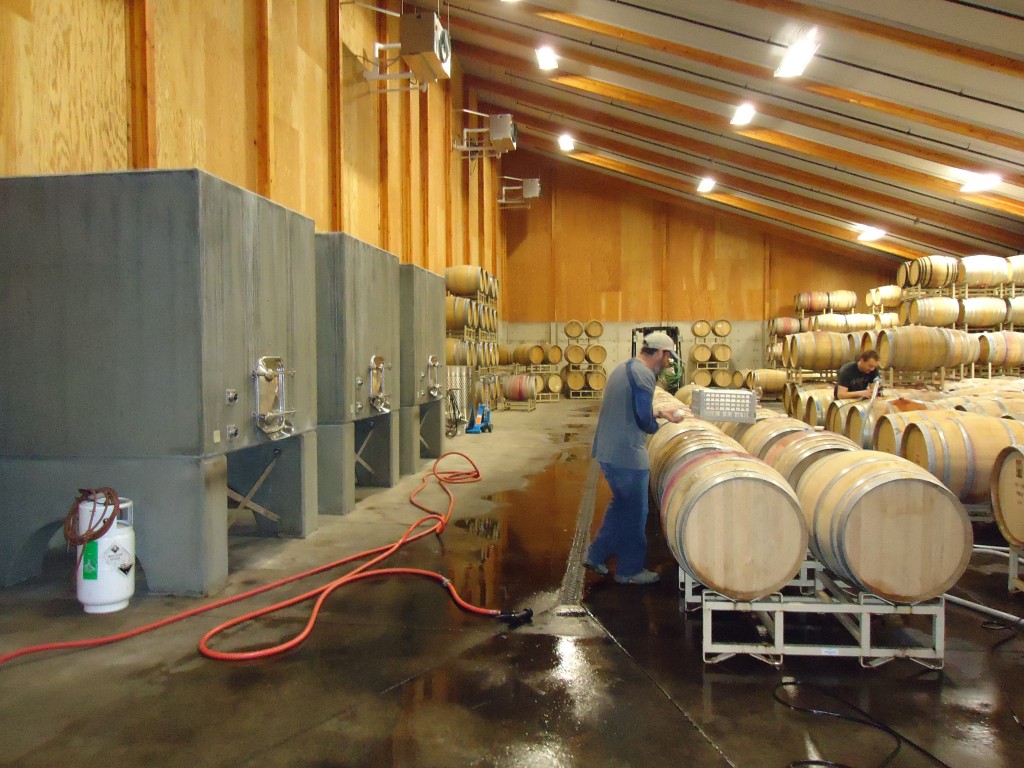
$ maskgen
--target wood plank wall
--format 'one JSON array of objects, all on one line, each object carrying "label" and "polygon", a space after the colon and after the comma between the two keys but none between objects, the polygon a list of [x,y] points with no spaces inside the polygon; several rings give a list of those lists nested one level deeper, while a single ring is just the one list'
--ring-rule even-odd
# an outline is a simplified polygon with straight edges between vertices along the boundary
[{"label": "wood plank wall", "polygon": [[555,162],[539,154],[517,151],[503,165],[510,176],[542,179],[542,197],[527,210],[502,211],[507,248],[505,319],[514,322],[563,322],[573,318],[598,318],[608,322],[672,321],[720,316],[736,320],[756,320],[793,313],[793,295],[800,291],[850,289],[862,296],[870,288],[893,281],[897,265],[857,254],[829,252],[787,233],[694,203],[676,203],[660,194],[581,167]]},{"label": "wood plank wall", "polygon": [[[368,82],[374,43],[398,40],[398,19],[335,0],[0,0],[0,176],[196,166],[313,218],[319,231],[345,231],[437,273],[452,264],[480,264],[502,281],[501,315],[511,321],[553,321],[595,316],[609,321],[708,316],[756,319],[788,310],[797,290],[851,288],[859,292],[890,280],[894,267],[828,253],[799,239],[699,206],[676,205],[654,192],[519,150],[498,160],[466,160],[453,150],[468,119],[461,110],[479,108],[475,93],[465,90],[457,60],[451,78],[422,91],[381,92],[402,82]],[[529,210],[498,210],[502,174],[543,178],[544,194]],[[388,10],[401,11],[401,0],[381,0]]]},{"label": "wood plank wall", "polygon": [[[315,220],[317,231],[344,231],[440,274],[449,264],[474,263],[500,274],[502,238],[496,200],[497,160],[463,161],[451,147],[462,130],[462,106],[476,102],[464,89],[456,61],[452,80],[430,85],[426,91],[382,92],[405,83],[367,81],[375,42],[398,42],[398,20],[367,8],[329,0],[0,0],[0,175],[20,175],[196,167],[268,197]],[[379,7],[400,12],[402,0],[381,0]]]}]

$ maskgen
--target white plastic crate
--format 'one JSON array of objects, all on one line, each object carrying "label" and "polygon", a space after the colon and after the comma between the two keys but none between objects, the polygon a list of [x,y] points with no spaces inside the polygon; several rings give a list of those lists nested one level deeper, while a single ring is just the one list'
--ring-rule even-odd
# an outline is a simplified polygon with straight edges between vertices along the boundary
[{"label": "white plastic crate", "polygon": [[743,389],[719,389],[695,388],[692,393],[691,408],[696,416],[711,421],[726,421],[751,424],[755,423],[756,394],[752,391]]}]

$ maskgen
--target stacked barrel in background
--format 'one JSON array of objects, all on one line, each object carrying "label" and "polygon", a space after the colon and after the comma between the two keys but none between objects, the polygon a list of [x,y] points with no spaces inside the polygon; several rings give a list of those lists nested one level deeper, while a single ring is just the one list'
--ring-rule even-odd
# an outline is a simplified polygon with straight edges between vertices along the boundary
[{"label": "stacked barrel in background", "polygon": [[562,391],[570,397],[601,398],[607,379],[607,372],[604,364],[607,358],[607,348],[600,342],[605,328],[601,321],[595,319],[584,323],[577,320],[571,320],[562,327],[567,339],[563,355],[565,365],[559,374],[563,383]]},{"label": "stacked barrel in background", "polygon": [[[674,557],[692,578],[735,600],[756,599],[781,589],[799,571],[807,544],[818,561],[855,588],[898,602],[914,603],[940,595],[954,584],[966,568],[974,538],[962,503],[928,472],[904,458],[862,449],[846,438],[813,430],[803,423],[760,408],[754,425],[727,423],[713,425],[690,417],[678,424],[665,423],[649,441],[652,493],[659,507],[665,535]],[[658,390],[654,407],[688,410],[672,403],[672,396]]]},{"label": "stacked barrel in background", "polygon": [[462,385],[467,408],[471,410],[481,403],[496,404],[499,388],[495,375],[481,374],[480,370],[499,365],[497,334],[499,322],[497,307],[499,289],[497,277],[481,267],[469,265],[448,267],[445,271],[446,299],[446,362],[447,366],[467,368]]},{"label": "stacked barrel in background", "polygon": [[732,369],[732,350],[728,338],[732,330],[732,323],[725,318],[712,321],[704,320],[695,321],[691,326],[694,342],[688,355],[690,370],[689,381],[696,386],[728,388],[734,386],[734,373]]}]

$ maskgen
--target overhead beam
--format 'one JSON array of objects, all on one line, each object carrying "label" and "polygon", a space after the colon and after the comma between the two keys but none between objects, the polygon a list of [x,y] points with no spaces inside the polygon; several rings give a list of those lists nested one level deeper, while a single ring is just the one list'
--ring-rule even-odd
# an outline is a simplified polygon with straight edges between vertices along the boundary
[{"label": "overhead beam", "polygon": [[986,242],[1013,250],[1024,250],[1024,234],[854,185],[825,179],[818,175],[776,162],[765,160],[676,133],[620,118],[601,111],[567,104],[562,100],[503,83],[467,75],[464,80],[466,87],[522,103],[525,107],[544,111],[575,123],[582,122],[627,136],[632,136],[691,155],[703,156],[711,161],[746,170],[811,190],[827,188],[833,195],[881,210],[929,223],[952,232],[961,232]]},{"label": "overhead beam", "polygon": [[[923,160],[979,173],[991,171],[990,166],[970,157],[956,155],[919,143],[915,143],[786,107],[767,101],[758,102],[758,112],[767,116],[852,140],[866,143]],[[680,92],[734,106],[741,97],[738,93],[669,74],[653,66],[642,66],[619,59],[595,54],[592,49],[575,47],[563,48],[558,51],[561,58],[661,85]],[[521,72],[522,60],[499,52],[494,48],[485,48],[467,43],[458,43],[458,53]],[[530,47],[536,43],[532,38],[470,20],[460,20],[458,28],[495,38],[513,45]],[[1003,172],[1005,182],[1024,187],[1024,174],[1013,172]],[[528,71],[536,71],[531,62]]]},{"label": "overhead beam", "polygon": [[689,211],[699,215],[707,215],[710,211],[721,217],[748,225],[754,220],[769,234],[773,234],[806,244],[819,249],[826,247],[842,257],[892,268],[899,261],[888,254],[876,251],[869,251],[844,240],[831,240],[819,233],[811,233],[791,225],[785,226],[769,217],[763,217],[753,212],[696,201],[675,191],[668,191],[656,181],[623,174],[605,166],[606,157],[584,153],[574,153],[570,155],[558,155],[544,148],[544,143],[529,134],[522,134],[521,145],[523,149],[534,151],[554,161],[585,166],[618,179],[639,189],[652,198],[668,204],[676,208]]},{"label": "overhead beam", "polygon": [[969,46],[940,39],[856,16],[809,5],[795,0],[732,0],[745,6],[757,8],[820,26],[852,32],[881,40],[994,72],[1020,77],[1024,68],[1024,60],[1016,59]]},{"label": "overhead beam", "polygon": [[[734,133],[761,144],[777,147],[847,169],[853,169],[954,200],[960,196],[958,183],[916,170],[871,158],[861,153],[839,150],[823,143],[803,139],[775,130],[764,128],[732,128],[729,123],[729,116],[710,112],[620,86],[577,75],[555,75],[550,81],[573,90],[636,106],[657,117],[669,116],[678,121],[719,133]],[[464,45],[458,50],[473,58],[526,75],[533,75],[535,67],[521,59],[476,46]],[[1004,196],[985,194],[972,196],[971,201],[980,206],[1005,214],[1024,218],[1024,203]]]},{"label": "overhead beam", "polygon": [[[757,182],[735,175],[716,171],[714,175],[719,188],[729,188],[792,208],[852,224],[861,222],[857,212],[847,207],[788,192],[767,184]],[[707,173],[706,165],[691,162],[590,133],[574,134],[581,142],[658,168],[699,178]],[[938,251],[962,256],[976,253],[978,249],[965,242],[912,227],[887,225],[886,229],[890,236],[920,244],[926,250],[913,252],[919,256]],[[533,116],[516,115],[516,124],[519,129],[540,135],[557,135],[561,128],[559,124]],[[675,188],[694,197],[692,183],[677,179]],[[846,232],[845,239],[856,239],[857,231],[839,226],[838,230]],[[887,250],[882,243],[866,243],[866,247]],[[903,252],[891,251],[906,258],[912,258]]]},{"label": "overhead beam", "polygon": [[[555,11],[526,3],[520,3],[515,6],[520,11],[562,25],[715,67],[751,78],[772,82],[774,78],[774,70],[709,51],[678,43],[569,13]],[[1024,139],[992,129],[881,99],[872,98],[856,91],[824,85],[809,78],[801,78],[786,84],[789,87],[898,117],[935,128],[1019,151],[1024,151]]]}]

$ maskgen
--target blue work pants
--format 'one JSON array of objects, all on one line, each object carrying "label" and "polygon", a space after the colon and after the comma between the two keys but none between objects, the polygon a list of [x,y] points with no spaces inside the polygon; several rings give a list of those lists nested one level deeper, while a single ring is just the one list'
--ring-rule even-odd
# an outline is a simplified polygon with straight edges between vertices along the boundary
[{"label": "blue work pants", "polygon": [[617,559],[616,575],[623,578],[633,577],[644,569],[647,547],[645,527],[648,514],[648,495],[649,469],[629,469],[601,462],[601,467],[612,493],[600,530],[588,549],[588,562],[601,565],[614,555]]}]

